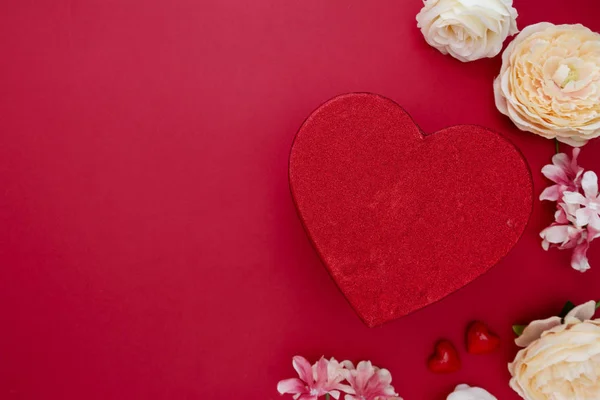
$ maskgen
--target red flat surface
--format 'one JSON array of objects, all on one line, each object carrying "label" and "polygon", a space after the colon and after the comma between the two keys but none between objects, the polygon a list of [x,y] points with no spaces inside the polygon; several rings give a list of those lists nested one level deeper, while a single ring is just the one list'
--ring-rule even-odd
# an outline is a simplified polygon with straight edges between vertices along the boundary
[{"label": "red flat surface", "polygon": [[[536,197],[546,184],[539,171],[555,151],[553,142],[520,132],[493,108],[492,80],[500,68],[500,59],[463,64],[426,46],[413,20],[422,3],[416,0],[253,0],[101,0],[5,0],[0,7],[0,399],[277,399],[276,381],[293,375],[290,358],[297,353],[314,359],[322,354],[355,360],[369,359],[393,372],[395,387],[407,399],[442,400],[455,384],[465,382],[486,387],[502,400],[518,399],[508,387],[507,363],[517,351],[509,340],[511,323],[552,314],[567,298],[576,302],[600,297],[600,244],[594,243],[590,255],[593,269],[584,275],[570,269],[568,252],[542,252],[538,232],[551,220],[552,207],[536,202],[529,226],[512,253],[486,275],[441,302],[412,315],[374,329],[367,328],[351,310],[313,251],[294,209],[287,182],[287,162],[291,142],[300,124],[319,104],[337,94],[353,91],[378,92],[402,104],[426,132],[464,123],[483,125],[506,134],[524,153],[532,169]],[[597,0],[582,0],[571,6],[562,0],[515,0],[521,27],[534,22],[581,23],[600,31]],[[484,319],[503,339],[502,351],[490,356],[466,356],[462,339],[469,320]],[[453,339],[462,353],[463,371],[449,376],[432,376],[424,363],[439,337]],[[582,166],[600,171],[600,140],[583,148]]]}]

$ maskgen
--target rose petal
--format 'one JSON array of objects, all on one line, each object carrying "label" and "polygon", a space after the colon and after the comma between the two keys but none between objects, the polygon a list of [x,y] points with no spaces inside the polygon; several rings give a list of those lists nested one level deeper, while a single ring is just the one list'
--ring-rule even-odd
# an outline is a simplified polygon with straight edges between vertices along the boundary
[{"label": "rose petal", "polygon": [[576,318],[581,321],[591,320],[594,315],[596,310],[596,301],[589,301],[574,308],[569,312],[565,318]]},{"label": "rose petal", "polygon": [[465,384],[456,386],[454,392],[449,395],[446,400],[497,400],[497,398],[484,389],[477,387],[472,387]]},{"label": "rose petal", "polygon": [[540,338],[542,333],[551,329],[561,324],[561,317],[554,316],[543,320],[537,320],[530,323],[524,330],[521,336],[515,339],[515,344],[520,347],[526,347],[536,340]]}]

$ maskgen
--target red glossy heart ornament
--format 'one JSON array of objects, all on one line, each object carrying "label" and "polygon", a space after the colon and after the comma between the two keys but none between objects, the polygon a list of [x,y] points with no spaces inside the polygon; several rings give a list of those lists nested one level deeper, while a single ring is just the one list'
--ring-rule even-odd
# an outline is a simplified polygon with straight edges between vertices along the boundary
[{"label": "red glossy heart ornament", "polygon": [[500,345],[500,340],[498,336],[488,330],[488,328],[483,322],[475,321],[469,325],[466,338],[467,350],[469,354],[488,354],[497,350]]},{"label": "red glossy heart ornament", "polygon": [[510,251],[520,237],[527,223],[532,207],[532,186],[530,172],[519,151],[502,136],[478,126],[454,126],[426,136],[402,108],[390,100],[374,94],[349,94],[335,98],[318,108],[305,122],[297,134],[290,155],[289,176],[292,195],[305,229],[328,270],[357,313],[370,327],[405,315],[439,300],[470,282],[488,270]]},{"label": "red glossy heart ornament", "polygon": [[434,354],[428,359],[428,368],[431,372],[438,373],[450,373],[458,371],[461,367],[461,362],[458,353],[452,343],[443,339],[436,344]]}]

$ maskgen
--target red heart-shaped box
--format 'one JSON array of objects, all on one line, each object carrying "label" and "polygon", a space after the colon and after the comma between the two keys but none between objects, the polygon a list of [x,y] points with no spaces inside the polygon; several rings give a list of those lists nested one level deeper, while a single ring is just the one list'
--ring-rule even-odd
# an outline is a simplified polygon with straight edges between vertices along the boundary
[{"label": "red heart-shaped box", "polygon": [[405,315],[439,300],[467,284],[487,271],[511,250],[525,229],[532,209],[532,183],[529,168],[517,148],[500,135],[482,127],[467,125],[450,127],[433,134],[424,134],[405,111],[391,100],[374,94],[355,93],[336,97],[318,108],[304,123],[297,134],[290,155],[289,176],[292,195],[304,227],[329,272],[354,309],[368,326],[374,326]]}]

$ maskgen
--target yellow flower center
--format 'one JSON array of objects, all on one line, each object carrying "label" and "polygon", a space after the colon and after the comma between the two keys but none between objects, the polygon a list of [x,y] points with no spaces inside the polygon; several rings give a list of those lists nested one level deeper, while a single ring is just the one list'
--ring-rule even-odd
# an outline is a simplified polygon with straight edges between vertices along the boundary
[{"label": "yellow flower center", "polygon": [[569,82],[576,81],[579,79],[579,73],[577,69],[571,66],[568,66],[569,70],[568,74],[565,80],[561,83],[561,88],[565,88]]}]

